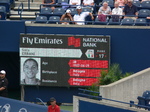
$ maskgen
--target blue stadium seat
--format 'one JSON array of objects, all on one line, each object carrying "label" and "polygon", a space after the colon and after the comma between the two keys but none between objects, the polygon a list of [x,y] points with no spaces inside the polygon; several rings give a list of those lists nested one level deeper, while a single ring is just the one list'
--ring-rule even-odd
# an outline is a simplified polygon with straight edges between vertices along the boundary
[{"label": "blue stadium seat", "polygon": [[53,23],[58,24],[60,20],[60,17],[58,16],[51,16],[48,21],[48,23]]},{"label": "blue stadium seat", "polygon": [[77,14],[77,12],[76,8],[69,8],[70,12],[71,10],[71,15],[73,15]]},{"label": "blue stadium seat", "polygon": [[134,20],[129,18],[126,18],[121,21],[121,25],[130,25],[130,26],[134,25]]},{"label": "blue stadium seat", "polygon": [[0,3],[10,3],[10,0],[0,0]]},{"label": "blue stadium seat", "polygon": [[108,23],[108,19],[106,19],[106,22],[103,22],[99,21],[98,17],[96,17],[94,24],[97,25],[107,25]]},{"label": "blue stadium seat", "polygon": [[136,7],[140,7],[141,3],[140,1],[133,1],[133,3]]},{"label": "blue stadium seat", "polygon": [[55,8],[53,12],[54,15],[56,15],[60,16],[64,14],[65,12],[66,11],[62,8]]},{"label": "blue stadium seat", "polygon": [[83,7],[82,10],[82,12],[91,12],[92,13],[93,12],[92,7]]},{"label": "blue stadium seat", "polygon": [[135,24],[133,25],[138,26],[146,26],[147,24],[146,19],[142,18],[137,19],[135,20]]},{"label": "blue stadium seat", "polygon": [[139,9],[138,16],[140,18],[147,18],[145,17],[150,16],[150,10],[146,9],[141,9],[140,11]]},{"label": "blue stadium seat", "polygon": [[35,23],[46,23],[47,21],[47,17],[45,16],[39,16],[37,17],[36,18]]},{"label": "blue stadium seat", "polygon": [[10,0],[0,0],[0,6],[5,6],[6,8],[6,12],[9,13],[10,13]]},{"label": "blue stadium seat", "polygon": [[150,1],[144,1],[141,3],[141,7],[144,8],[150,8]]},{"label": "blue stadium seat", "polygon": [[[137,97],[138,101],[138,105],[147,106],[146,105],[145,97],[139,96]],[[137,106],[139,107],[141,106]]]},{"label": "blue stadium seat", "polygon": [[121,24],[120,20],[117,22],[113,22],[111,18],[108,23],[108,25],[120,25]]},{"label": "blue stadium seat", "polygon": [[58,4],[65,3],[69,3],[69,0],[58,0],[57,2]]},{"label": "blue stadium seat", "polygon": [[43,14],[51,14],[52,13],[52,9],[48,7],[43,7],[45,8],[41,8],[40,13]]},{"label": "blue stadium seat", "polygon": [[4,6],[0,6],[0,11],[1,19],[0,20],[6,20],[6,7]]},{"label": "blue stadium seat", "polygon": [[112,0],[103,0],[102,3],[103,4],[105,2],[109,3],[108,4],[111,8],[114,7],[114,1]]}]

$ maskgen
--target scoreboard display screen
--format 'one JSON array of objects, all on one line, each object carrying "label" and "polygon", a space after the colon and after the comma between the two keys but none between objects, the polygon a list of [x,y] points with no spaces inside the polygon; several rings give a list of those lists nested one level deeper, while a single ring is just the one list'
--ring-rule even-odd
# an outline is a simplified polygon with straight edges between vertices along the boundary
[{"label": "scoreboard display screen", "polygon": [[25,34],[21,34],[20,37],[20,84],[23,85],[28,85],[51,86],[90,86],[94,83],[98,81],[98,77],[100,77],[100,74],[101,70],[106,70],[109,68],[110,56],[110,37],[108,36],[103,36],[97,35],[99,36],[92,35],[94,36],[88,35],[55,35]]}]

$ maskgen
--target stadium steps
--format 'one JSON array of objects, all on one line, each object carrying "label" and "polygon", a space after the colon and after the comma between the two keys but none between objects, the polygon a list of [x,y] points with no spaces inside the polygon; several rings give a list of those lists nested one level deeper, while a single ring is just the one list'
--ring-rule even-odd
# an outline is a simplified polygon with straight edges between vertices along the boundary
[{"label": "stadium steps", "polygon": [[22,20],[35,20],[36,16],[35,17],[35,13],[39,12],[40,8],[40,6],[41,2],[36,2],[38,1],[36,0],[33,1],[37,1],[32,3],[31,1],[30,4],[30,9],[29,11],[28,4],[27,0],[18,0],[20,1],[15,1],[15,7],[11,10],[10,14],[11,14],[9,18],[11,20],[20,20],[20,15],[18,15],[18,5],[19,7],[20,3],[23,3],[23,7],[24,5],[22,15]]}]

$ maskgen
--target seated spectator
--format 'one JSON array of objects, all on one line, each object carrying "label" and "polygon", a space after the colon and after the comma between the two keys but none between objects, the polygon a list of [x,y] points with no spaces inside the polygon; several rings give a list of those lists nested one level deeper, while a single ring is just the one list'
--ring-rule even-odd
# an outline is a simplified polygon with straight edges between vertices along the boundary
[{"label": "seated spectator", "polygon": [[107,2],[105,2],[104,1],[103,6],[100,7],[98,11],[98,20],[104,22],[106,21],[107,15],[110,15],[111,13],[111,8],[109,7]]},{"label": "seated spectator", "polygon": [[90,15],[92,20],[94,20],[94,17],[92,13],[88,12],[82,12],[82,7],[81,6],[77,6],[76,9],[77,10],[77,14],[75,14],[73,18],[75,22],[75,24],[80,25],[84,25],[85,24],[84,21],[85,23],[85,18],[89,15]]},{"label": "seated spectator", "polygon": [[62,15],[60,21],[65,21],[60,23],[64,24],[67,24],[68,26],[69,22],[69,21],[73,21],[73,19],[71,15],[71,11],[69,9],[65,11],[67,12],[66,13]]},{"label": "seated spectator", "polygon": [[105,2],[104,1],[103,6],[100,7],[98,11],[98,15],[104,14],[102,15],[107,15],[111,14],[111,8],[109,7],[107,2]]},{"label": "seated spectator", "polygon": [[122,8],[119,8],[119,4],[120,3],[116,2],[115,1],[114,6],[115,7],[112,11],[112,15],[122,15],[123,11],[122,12]]},{"label": "seated spectator", "polygon": [[71,5],[81,5],[81,0],[70,0],[69,3]]},{"label": "seated spectator", "polygon": [[0,16],[0,21],[1,19],[1,14]]},{"label": "seated spectator", "polygon": [[115,1],[114,6],[115,7],[112,11],[112,16],[113,14],[112,19],[112,21],[117,22],[119,21],[119,17],[120,18],[123,17],[118,15],[122,15],[123,11],[122,12],[122,8],[119,8],[119,4],[120,3],[116,2]]},{"label": "seated spectator", "polygon": [[[55,4],[55,0],[42,0],[42,4],[49,5]],[[53,10],[56,8],[53,6],[47,6],[45,7],[49,7]]]},{"label": "seated spectator", "polygon": [[133,17],[133,16],[137,16],[138,15],[138,11],[136,6],[132,4],[133,1],[132,0],[128,0],[127,5],[125,6],[123,11],[123,15],[127,15],[123,18],[130,18],[135,20],[136,18],[137,20],[137,17]]},{"label": "seated spectator", "polygon": [[94,6],[94,0],[83,0],[83,5],[86,6]]},{"label": "seated spectator", "polygon": [[124,7],[127,2],[126,0],[116,0],[114,1],[119,3],[119,7],[124,8]]},{"label": "seated spectator", "polygon": [[150,19],[150,17],[145,18],[148,19]]}]

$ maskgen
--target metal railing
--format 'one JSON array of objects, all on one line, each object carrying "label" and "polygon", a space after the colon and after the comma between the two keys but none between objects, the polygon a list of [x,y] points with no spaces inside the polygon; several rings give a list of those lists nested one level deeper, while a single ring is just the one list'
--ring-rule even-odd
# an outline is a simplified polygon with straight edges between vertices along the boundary
[{"label": "metal railing", "polygon": [[47,107],[47,105],[41,100],[43,99],[37,98],[35,99],[39,101],[43,104],[43,105]]},{"label": "metal railing", "polygon": [[97,100],[105,100],[119,103],[129,105],[131,108],[133,106],[146,109],[150,110],[150,106],[139,105],[134,103],[134,101],[130,101],[130,103],[121,101],[114,100],[112,99],[104,98],[101,96],[100,95],[96,96],[90,95],[85,93],[87,91],[89,93],[97,93],[101,94],[98,92],[92,91],[84,89],[79,88],[80,91],[84,93],[77,93],[80,95],[88,98],[97,98]]},{"label": "metal railing", "polygon": [[20,15],[20,21],[22,18],[23,7],[23,3],[20,3],[19,7],[18,5],[18,15]]}]

